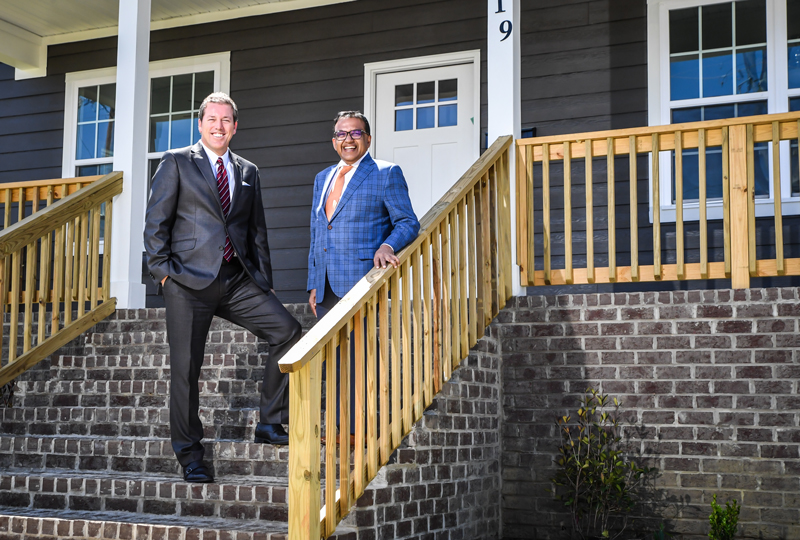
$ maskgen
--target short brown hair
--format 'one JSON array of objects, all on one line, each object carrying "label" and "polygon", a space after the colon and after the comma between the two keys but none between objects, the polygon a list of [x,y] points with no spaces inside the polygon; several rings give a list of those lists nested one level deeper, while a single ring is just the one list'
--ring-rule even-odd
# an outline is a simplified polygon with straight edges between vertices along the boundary
[{"label": "short brown hair", "polygon": [[234,101],[226,93],[220,92],[214,92],[206,97],[201,104],[199,111],[199,117],[202,121],[208,103],[213,103],[231,105],[233,112],[233,118],[234,122],[238,122],[238,109]]}]

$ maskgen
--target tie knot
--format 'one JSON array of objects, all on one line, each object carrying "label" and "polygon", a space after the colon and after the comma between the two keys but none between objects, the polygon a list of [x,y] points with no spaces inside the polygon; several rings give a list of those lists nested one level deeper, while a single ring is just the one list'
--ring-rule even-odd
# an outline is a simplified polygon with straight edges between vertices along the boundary
[{"label": "tie knot", "polygon": [[222,166],[223,164],[223,160],[220,156],[216,162],[217,166]]},{"label": "tie knot", "polygon": [[353,169],[353,166],[345,165],[347,166],[343,166],[339,174],[344,175],[346,175],[349,171]]}]

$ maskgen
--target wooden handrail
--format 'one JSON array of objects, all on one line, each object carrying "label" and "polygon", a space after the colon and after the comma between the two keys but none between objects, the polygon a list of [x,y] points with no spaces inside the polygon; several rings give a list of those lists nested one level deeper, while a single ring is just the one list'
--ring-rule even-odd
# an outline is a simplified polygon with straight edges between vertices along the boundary
[{"label": "wooden handrail", "polygon": [[[750,277],[800,274],[800,259],[785,259],[783,246],[780,155],[781,141],[797,140],[800,133],[800,112],[638,128],[523,139],[517,141],[517,210],[519,217],[517,251],[522,284],[527,286],[699,279],[730,279],[734,288],[748,288]],[[564,194],[564,215],[565,251],[563,268],[552,268],[551,191],[551,168],[562,166],[565,189],[576,186],[572,173],[573,159],[585,159],[584,180],[576,185],[586,193],[586,231],[585,268],[576,268],[572,246],[575,241],[571,224],[574,211],[572,192]],[[772,158],[773,216],[775,231],[775,259],[757,260],[756,237],[754,150],[758,143],[771,144]],[[607,182],[607,266],[596,269],[594,237],[599,228],[592,210],[592,196],[596,184],[592,171],[592,161],[599,156],[606,156]],[[722,155],[722,245],[712,246],[709,241],[708,193],[706,183],[706,156],[710,147]],[[622,232],[615,222],[619,205],[613,196],[619,183],[619,170],[615,171],[615,161],[624,156],[628,159],[628,200],[622,203],[630,208],[627,252],[631,260],[629,266],[618,266],[617,236]],[[674,162],[675,205],[675,220],[668,223],[662,222],[661,186],[664,181],[660,161],[663,152],[671,152]],[[683,155],[688,150],[698,154],[698,201],[687,203],[683,194]],[[686,261],[686,208],[697,209],[699,236],[699,261]],[[650,157],[651,200],[647,201],[636,187],[638,158],[648,153]],[[641,264],[640,236],[649,227],[653,243],[644,254],[652,259],[652,264]],[[639,223],[638,207],[649,202],[652,223]],[[662,262],[666,235],[675,235],[668,252],[675,261],[668,264]],[[723,249],[723,261],[708,261],[711,248]],[[535,241],[534,226],[538,216],[543,228],[541,239]],[[534,209],[539,207],[543,215],[535,216]]]},{"label": "wooden handrail", "polygon": [[[0,326],[0,340],[8,351],[6,358],[0,358],[0,386],[6,384],[114,311],[116,303],[110,296],[110,273],[108,268],[113,197],[122,192],[122,172],[113,172],[103,176],[0,185],[5,194],[5,227],[0,233],[0,316],[9,313],[11,331],[4,337]],[[17,342],[21,313],[23,317],[23,342],[21,348]],[[17,204],[18,221],[10,225],[13,202]],[[38,313],[38,330],[34,340],[33,330],[34,310]],[[105,238],[101,265],[101,235]],[[77,318],[73,319],[73,304],[77,307]],[[41,201],[46,201],[46,206],[40,210]],[[30,214],[25,218],[25,209],[30,208]],[[101,232],[103,215],[105,219],[104,228]]]},{"label": "wooden handrail", "polygon": [[[398,268],[373,269],[279,361],[282,372],[290,373],[289,538],[308,540],[328,537],[413,426],[489,324],[511,295],[509,150],[513,139],[509,136],[499,138],[421,220],[421,234],[398,254]],[[324,425],[331,443],[335,437],[337,404],[340,411],[340,433],[351,433],[350,410],[354,409],[355,448],[351,459],[349,436],[342,437],[340,453],[333,443],[325,447],[325,490],[322,494],[320,443],[322,427],[322,372],[325,364],[327,385]],[[350,402],[350,369],[357,387],[354,402]],[[342,359],[355,358],[353,365],[348,361],[336,362],[337,354]]]}]

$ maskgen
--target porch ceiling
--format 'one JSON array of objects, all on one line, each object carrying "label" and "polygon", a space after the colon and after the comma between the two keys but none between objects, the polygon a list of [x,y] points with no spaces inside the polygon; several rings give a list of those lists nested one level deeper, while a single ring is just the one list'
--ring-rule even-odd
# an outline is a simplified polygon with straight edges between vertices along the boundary
[{"label": "porch ceiling", "polygon": [[[48,45],[112,36],[117,34],[118,16],[118,3],[101,0],[0,0],[0,62],[6,63],[35,76],[46,70],[46,49]],[[223,20],[301,9],[346,2],[354,0],[151,0],[151,30],[185,26]]]}]

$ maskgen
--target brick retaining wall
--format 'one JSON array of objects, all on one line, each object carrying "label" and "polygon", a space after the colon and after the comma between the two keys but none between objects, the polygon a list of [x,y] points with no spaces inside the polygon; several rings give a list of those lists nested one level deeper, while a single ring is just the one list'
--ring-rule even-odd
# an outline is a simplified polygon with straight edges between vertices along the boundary
[{"label": "brick retaining wall", "polygon": [[640,530],[652,530],[661,514],[670,530],[686,540],[707,538],[711,496],[716,492],[721,500],[733,498],[742,503],[739,538],[800,539],[800,333],[800,288],[724,290],[519,297],[511,300],[495,324],[500,335],[503,364],[503,538],[568,539],[569,520],[547,491],[558,439],[555,416],[575,412],[579,396],[589,385],[621,399],[625,415],[632,418],[636,428],[628,431],[636,448],[648,456],[661,471],[649,520],[639,523]]}]

